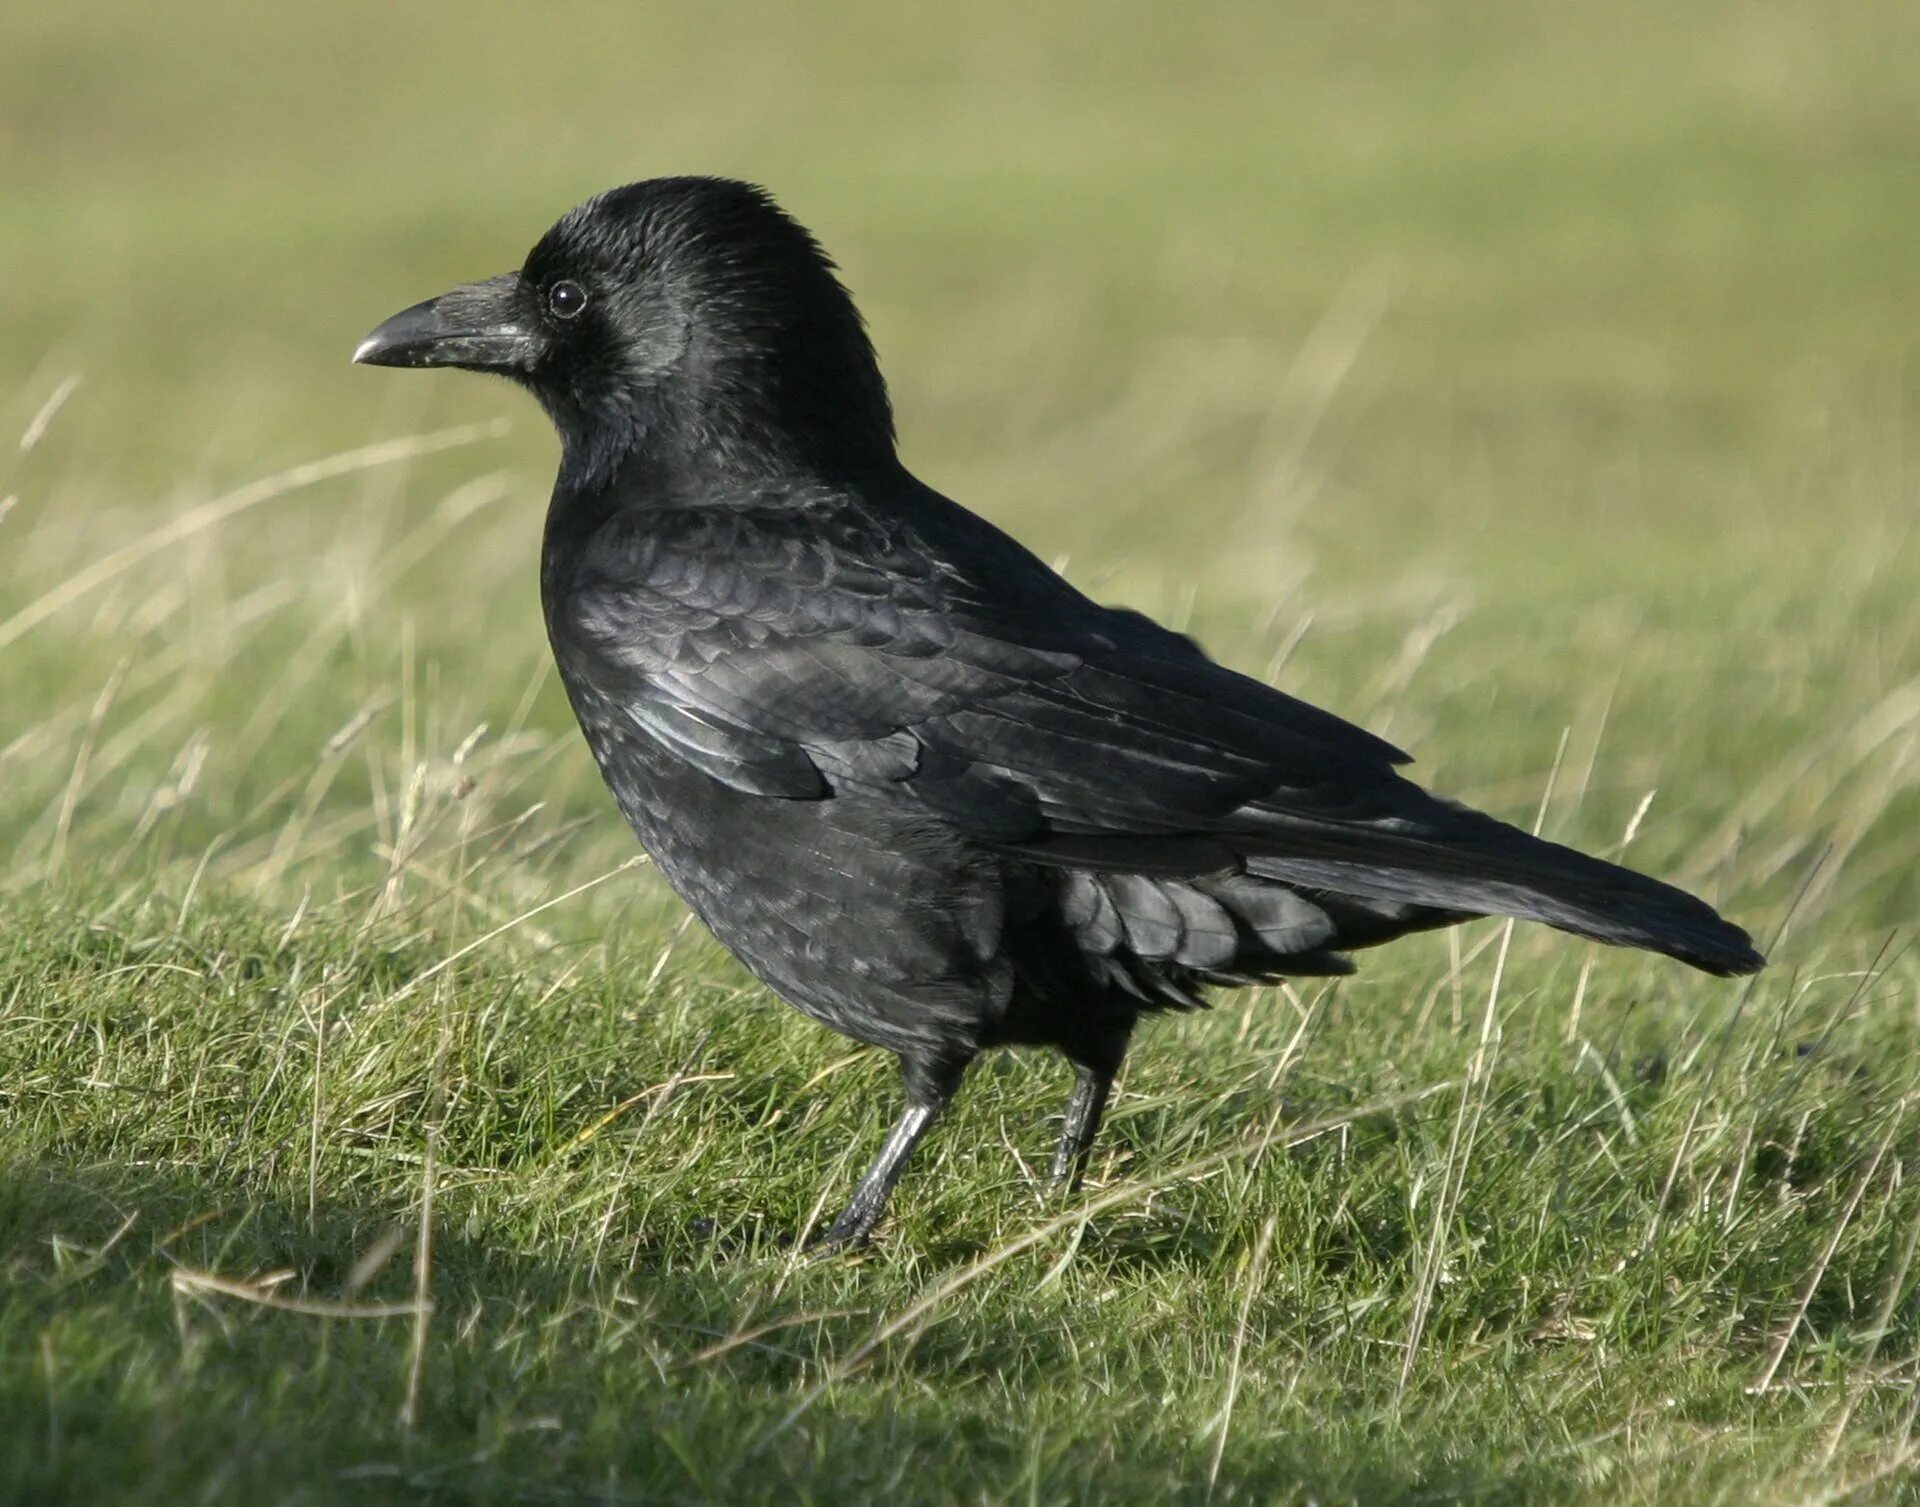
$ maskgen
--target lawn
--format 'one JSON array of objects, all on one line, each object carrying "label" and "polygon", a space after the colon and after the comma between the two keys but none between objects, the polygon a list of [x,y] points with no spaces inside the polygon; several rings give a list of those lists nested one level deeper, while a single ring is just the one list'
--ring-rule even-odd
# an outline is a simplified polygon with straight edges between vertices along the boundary
[{"label": "lawn", "polygon": [[[1552,11],[1500,0],[1444,8],[1033,5],[635,10],[568,4],[97,5],[0,14],[0,1276],[0,1500],[23,1502],[1773,1503],[1919,1501],[1920,915],[1920,386],[1920,11],[1884,0]],[[1390,736],[1437,788],[1694,887],[1755,931],[1774,966],[1735,984],[1538,929],[1484,922],[1365,956],[1355,979],[1246,992],[1142,1030],[1084,1192],[1063,1201],[1042,1186],[1067,1070],[1034,1056],[986,1061],[913,1167],[872,1250],[815,1264],[794,1243],[836,1209],[896,1112],[894,1068],[787,1011],[704,936],[631,848],[549,672],[533,572],[554,444],[533,404],[501,384],[349,367],[368,327],[449,282],[505,270],[572,201],[625,178],[693,169],[765,181],[834,250],[874,327],[916,471],[1033,542],[1089,590],[1175,621],[1229,661]]]}]

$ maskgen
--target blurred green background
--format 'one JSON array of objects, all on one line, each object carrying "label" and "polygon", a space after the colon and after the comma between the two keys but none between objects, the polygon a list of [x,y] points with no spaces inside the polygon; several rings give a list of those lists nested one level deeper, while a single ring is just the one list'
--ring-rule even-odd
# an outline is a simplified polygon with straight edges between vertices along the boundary
[{"label": "blurred green background", "polygon": [[[35,445],[0,464],[0,490],[16,496],[0,605],[18,607],[179,509],[292,464],[374,440],[474,419],[510,418],[508,438],[355,493],[324,489],[155,558],[177,607],[128,605],[147,577],[118,576],[7,649],[19,705],[73,691],[75,654],[110,665],[159,641],[224,672],[199,708],[214,726],[235,677],[285,679],[273,627],[370,592],[415,621],[421,648],[480,701],[539,666],[530,562],[554,444],[533,407],[501,384],[354,370],[345,355],[377,319],[452,282],[510,267],[558,212],[603,186],[660,172],[709,171],[760,180],[826,241],[868,315],[894,388],[907,460],[931,482],[1019,532],[1096,591],[1191,621],[1253,669],[1298,640],[1296,685],[1412,740],[1429,774],[1468,795],[1533,780],[1594,694],[1623,696],[1615,728],[1652,719],[1731,771],[1780,738],[1865,707],[1917,667],[1908,627],[1880,624],[1869,662],[1847,623],[1913,587],[1914,318],[1920,310],[1920,14],[1907,4],[1616,6],[1595,14],[1486,3],[1434,7],[1065,5],[921,9],[347,4],[319,8],[13,6],[0,21],[0,402]],[[1390,704],[1407,635],[1439,656],[1426,681],[1511,710],[1468,740],[1427,738],[1432,701]],[[271,586],[307,592],[222,659],[190,649],[213,599]],[[442,488],[484,473],[505,497],[445,551],[419,541]],[[1720,718],[1680,718],[1721,648]],[[370,583],[404,538],[423,558]],[[1709,777],[1686,798],[1726,810]],[[259,771],[254,743],[231,778]]]},{"label": "blurred green background", "polygon": [[[0,8],[0,1033],[0,1498],[110,1500],[148,1479],[173,1499],[682,1499],[1171,1500],[1260,1500],[1911,1500],[1918,1095],[1919,703],[1920,8],[1907,1],[1532,5],[640,5],[91,3]],[[1273,1101],[1303,1115],[1414,1089],[1425,1107],[1341,1136],[1340,1159],[1252,1158],[969,1281],[940,1334],[849,1381],[837,1368],[875,1326],[1039,1219],[1016,1157],[1062,1089],[1044,1063],[995,1067],[902,1189],[895,1245],[870,1268],[788,1269],[779,1242],[880,1134],[891,1079],[753,990],[642,870],[513,924],[631,855],[550,677],[533,568],[555,444],[531,402],[501,383],[349,366],[373,323],[453,282],[505,270],[572,203],[619,181],[685,171],[763,182],[835,254],[875,333],[914,470],[1034,544],[1084,586],[1197,631],[1224,658],[1392,736],[1439,788],[1698,887],[1775,947],[1753,996],[1531,929],[1515,935],[1500,1029],[1475,1045],[1492,929],[1407,941],[1334,996],[1257,995],[1146,1034],[1096,1187],[1231,1149]],[[407,1297],[406,1262],[344,1277],[418,1215],[424,1147],[441,1167],[435,1320],[413,1421],[394,1421],[409,1328],[268,1313],[260,1292]],[[503,434],[313,482],[283,470],[378,441],[505,419]],[[186,1268],[269,1284],[214,1318],[179,1295]],[[630,1105],[690,1072],[708,1088],[658,1115]],[[767,1431],[820,1384],[813,1421],[771,1444]]]},{"label": "blurred green background", "polygon": [[387,310],[455,279],[513,265],[552,217],[598,188],[658,173],[709,170],[767,183],[842,259],[888,362],[910,452],[935,479],[1072,547],[1105,537],[1115,518],[1182,516],[1163,543],[1199,563],[1220,555],[1198,523],[1237,518],[1346,558],[1470,557],[1491,536],[1551,534],[1613,556],[1643,519],[1727,549],[1807,516],[1885,510],[1917,402],[1905,373],[1920,282],[1914,249],[1919,18],[1910,4],[1628,4],[1595,11],[1494,4],[1299,7],[1024,4],[964,8],[349,4],[307,9],[186,2],[166,9],[104,3],[9,8],[0,31],[4,395],[27,410],[68,372],[85,376],[59,463],[124,486],[243,474],[410,423],[512,411],[514,463],[543,468],[548,442],[508,393],[450,380],[427,391],[346,368],[340,355]]}]

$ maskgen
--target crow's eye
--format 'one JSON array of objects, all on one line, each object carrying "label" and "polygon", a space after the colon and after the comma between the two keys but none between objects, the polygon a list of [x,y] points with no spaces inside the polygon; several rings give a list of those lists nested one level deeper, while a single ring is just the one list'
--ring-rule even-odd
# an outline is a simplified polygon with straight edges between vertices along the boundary
[{"label": "crow's eye", "polygon": [[547,303],[550,313],[557,318],[564,320],[574,318],[586,307],[588,300],[585,292],[575,281],[563,280],[553,284],[548,291]]}]

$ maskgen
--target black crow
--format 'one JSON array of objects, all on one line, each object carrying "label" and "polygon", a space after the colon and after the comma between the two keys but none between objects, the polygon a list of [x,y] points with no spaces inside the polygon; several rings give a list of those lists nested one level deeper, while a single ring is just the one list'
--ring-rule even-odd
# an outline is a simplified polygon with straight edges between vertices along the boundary
[{"label": "black crow", "polygon": [[1135,1023],[1145,1013],[1199,1007],[1209,988],[1350,972],[1349,951],[1479,915],[1526,917],[1599,941],[1657,950],[1715,975],[1747,974],[1764,964],[1744,932],[1683,891],[1544,840],[1425,791],[1396,772],[1408,757],[1379,737],[1214,662],[1192,641],[1134,612],[1095,604],[1006,534],[918,481],[898,459],[889,396],[860,316],[819,244],[757,187],[709,177],[644,181],[604,193],[562,217],[514,272],[455,289],[382,323],[355,352],[361,363],[495,371],[529,388],[557,427],[563,450],[544,533],[540,584],[550,642],[572,707],[617,804],[670,883],[723,943],[770,987],[813,1019],[899,1056],[907,1106],[825,1243],[865,1240],[911,1153],[984,1048],[1050,1045],[1077,1067],[1052,1173],[1070,1184],[1081,1171]]}]

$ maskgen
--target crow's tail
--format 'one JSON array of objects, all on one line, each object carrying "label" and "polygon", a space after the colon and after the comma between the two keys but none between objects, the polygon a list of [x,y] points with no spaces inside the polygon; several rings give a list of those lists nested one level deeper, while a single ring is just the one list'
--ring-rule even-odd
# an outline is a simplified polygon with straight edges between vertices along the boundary
[{"label": "crow's tail", "polygon": [[1250,873],[1302,887],[1465,913],[1530,919],[1603,942],[1654,950],[1721,977],[1754,973],[1766,962],[1744,930],[1722,918],[1711,906],[1678,888],[1539,838],[1470,809],[1428,797],[1413,819],[1389,823],[1326,822],[1259,808],[1243,813],[1259,823],[1242,853]]}]

